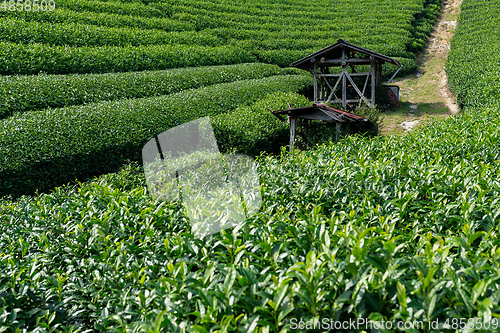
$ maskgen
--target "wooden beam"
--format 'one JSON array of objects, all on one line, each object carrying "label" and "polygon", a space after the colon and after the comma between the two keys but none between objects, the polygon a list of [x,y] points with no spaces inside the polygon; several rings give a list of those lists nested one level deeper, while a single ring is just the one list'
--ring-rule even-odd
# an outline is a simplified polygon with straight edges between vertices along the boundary
[{"label": "wooden beam", "polygon": [[356,92],[360,95],[360,99],[365,101],[369,107],[374,107],[374,104],[369,102],[359,89],[347,72],[344,70],[345,75],[352,85]]},{"label": "wooden beam", "polygon": [[325,67],[319,67],[319,71],[318,76],[320,84],[320,93],[319,100],[323,101],[326,97],[326,92],[327,90],[326,85],[331,89],[332,88],[327,79],[323,78],[323,71],[327,70],[327,68]]},{"label": "wooden beam", "polygon": [[365,58],[355,58],[335,59],[327,59],[321,58],[319,62],[322,64],[340,64],[347,63],[345,64],[354,63],[359,64],[361,63],[366,64],[370,64],[371,62],[372,61],[368,58],[364,59]]},{"label": "wooden beam", "polygon": [[344,73],[340,74],[339,78],[338,78],[336,83],[332,90],[332,91],[327,100],[327,102],[331,101],[331,98],[335,95],[336,98],[337,99],[338,99],[336,95],[335,94],[335,91],[342,78],[343,74]]},{"label": "wooden beam", "polygon": [[[346,103],[358,103],[361,101],[357,99],[348,99],[347,98]],[[329,102],[334,103],[336,103],[341,104],[342,102],[341,98],[336,100],[332,100]]]},{"label": "wooden beam", "polygon": [[[333,74],[318,74],[318,77],[338,77],[342,76],[342,73],[337,73]],[[350,73],[351,76],[365,76],[370,74],[370,72],[363,72],[359,73]]]},{"label": "wooden beam", "polygon": [[339,140],[341,129],[341,124],[342,123],[338,122],[336,124],[336,142],[340,141]]},{"label": "wooden beam", "polygon": [[322,112],[329,116],[330,117],[330,121],[332,121],[332,120],[336,122],[342,123],[346,121],[343,114],[339,115],[338,113],[328,110],[323,109]]},{"label": "wooden beam", "polygon": [[[323,100],[324,90],[324,79],[322,79],[319,75],[321,74],[318,74],[318,100]],[[321,73],[321,68],[319,68],[319,73]]]},{"label": "wooden beam", "polygon": [[376,84],[380,84],[382,81],[382,64],[381,62],[377,62],[377,67],[378,67],[377,69]]},{"label": "wooden beam", "polygon": [[[331,75],[329,74],[323,74],[321,71],[321,69],[319,69],[318,78],[328,77]],[[324,83],[325,81],[326,83],[331,90],[332,88],[330,84],[329,84],[328,80],[324,79]]]},{"label": "wooden beam", "polygon": [[283,122],[286,120],[286,119],[279,114],[275,113],[274,114],[271,110],[271,113],[277,117],[277,118]]},{"label": "wooden beam", "polygon": [[363,96],[365,94],[367,86],[370,76],[371,71],[369,71],[367,76],[366,79],[363,89],[362,94],[363,92]]},{"label": "wooden beam", "polygon": [[297,125],[297,118],[293,117],[290,117],[290,152],[292,152],[294,147],[295,138]]}]

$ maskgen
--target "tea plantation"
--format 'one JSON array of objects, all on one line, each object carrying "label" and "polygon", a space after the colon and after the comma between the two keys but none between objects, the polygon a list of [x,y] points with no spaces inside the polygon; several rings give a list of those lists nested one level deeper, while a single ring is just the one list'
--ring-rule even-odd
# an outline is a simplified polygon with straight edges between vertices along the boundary
[{"label": "tea plantation", "polygon": [[[0,123],[0,196],[32,194],[93,176],[117,171],[120,166],[140,159],[140,149],[151,137],[183,122],[209,115],[213,116],[230,112],[239,106],[249,105],[274,92],[290,92],[303,93],[310,88],[312,80],[307,72],[285,68],[292,62],[336,41],[341,37],[349,41],[399,59],[404,65],[402,72],[411,72],[416,67],[414,51],[422,49],[439,11],[441,0],[373,0],[366,2],[342,1],[342,5],[330,6],[327,0],[313,3],[298,0],[285,4],[256,0],[251,2],[199,1],[103,1],[59,0],[54,10],[12,10],[10,2],[0,9],[0,119],[5,118]],[[278,152],[277,144],[267,145],[268,141],[285,142],[271,132],[261,131],[238,143],[238,152],[256,154],[261,151]],[[281,126],[278,120],[255,117],[256,127]],[[392,75],[396,68],[385,65],[385,75]],[[236,143],[220,143],[230,151]],[[253,148],[245,149],[247,139],[255,143]],[[218,133],[229,133],[232,129],[224,128]],[[226,118],[225,123],[237,121]]]},{"label": "tea plantation", "polygon": [[[308,75],[281,67],[341,38],[403,60],[408,71],[414,69],[414,51],[422,48],[441,3],[421,0],[333,1],[250,1],[106,1],[58,0],[55,11],[0,11],[0,72],[0,81],[0,332],[318,332],[323,331],[370,332],[370,328],[319,326],[312,323],[363,321],[424,324],[380,332],[490,332],[500,330],[500,246],[498,221],[500,214],[500,0],[464,0],[446,71],[463,113],[400,136],[374,137],[351,136],[310,150],[261,155],[259,151],[276,152],[287,140],[287,125],[276,120],[268,111],[311,104],[302,94],[313,81]],[[140,149],[152,136],[174,126],[209,114],[221,149],[256,155],[264,206],[244,224],[197,240],[185,214],[178,203],[153,201],[147,190],[140,162]]]}]

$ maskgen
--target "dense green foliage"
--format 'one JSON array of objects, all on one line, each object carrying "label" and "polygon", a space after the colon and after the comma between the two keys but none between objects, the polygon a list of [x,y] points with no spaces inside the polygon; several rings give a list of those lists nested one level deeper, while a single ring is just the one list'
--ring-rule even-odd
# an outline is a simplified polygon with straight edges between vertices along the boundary
[{"label": "dense green foliage", "polygon": [[98,26],[118,28],[131,28],[154,29],[169,31],[189,31],[194,30],[194,25],[187,22],[183,22],[167,18],[149,17],[115,14],[103,12],[75,11],[63,8],[56,7],[55,11],[0,11],[0,17],[9,17],[21,19],[25,21],[45,22],[56,23],[72,23],[89,24]]},{"label": "dense green foliage", "polygon": [[269,76],[297,72],[290,69],[281,69],[277,66],[273,65],[254,63],[233,65],[175,69],[160,71],[154,71],[77,75],[52,75],[14,76],[0,77],[0,118],[27,111],[52,107],[52,108],[125,98],[138,98],[175,93],[187,89],[198,88],[219,83],[250,79],[263,78]]},{"label": "dense green foliage", "polygon": [[27,22],[19,19],[3,18],[0,22],[0,40],[23,44],[38,43],[54,45],[79,46],[123,46],[160,45],[191,44],[201,46],[220,46],[221,42],[218,38],[208,33],[192,31],[178,32],[167,32],[159,30],[148,30],[137,28],[113,28],[82,24],[61,23]]},{"label": "dense green foliage", "polygon": [[[1,11],[0,16],[6,17],[0,27],[0,40],[11,43],[0,44],[0,74],[69,73],[108,72],[232,63],[244,61],[257,61],[286,66],[298,59],[333,43],[340,38],[387,55],[404,59],[410,69],[415,65],[414,56],[410,51],[421,50],[426,41],[442,0],[402,0],[339,1],[333,5],[330,1],[307,2],[296,0],[285,3],[275,3],[262,0],[255,0],[251,2],[199,1],[195,0],[139,2],[65,0],[59,2],[55,12],[19,12]],[[155,49],[133,48],[145,45],[158,44],[163,43],[184,46]],[[219,56],[203,57],[204,49]],[[210,48],[224,45],[226,54],[222,55],[219,49]],[[182,49],[188,46],[195,47],[187,53]],[[31,46],[19,45],[23,43],[39,43]],[[74,48],[62,48],[57,45],[70,45]],[[17,61],[13,56],[14,52],[20,55]],[[117,46],[111,50],[102,47]],[[194,58],[202,58],[194,64]]]},{"label": "dense green foliage", "polygon": [[166,17],[170,16],[171,12],[168,8],[170,6],[159,4],[154,4],[150,6],[138,2],[134,3],[129,3],[121,1],[110,1],[88,0],[58,0],[57,6],[77,11],[90,11],[100,13],[110,13],[124,15],[129,15],[149,17]]},{"label": "dense green foliage", "polygon": [[308,99],[296,93],[275,93],[263,98],[248,106],[241,106],[232,111],[212,118],[212,124],[219,147],[222,152],[233,152],[241,153],[253,156],[257,156],[262,152],[274,153],[279,154],[281,147],[289,144],[289,131],[288,122],[282,122],[269,111],[281,110],[289,107],[287,106],[296,107],[308,106],[312,103]]},{"label": "dense green foliage", "polygon": [[426,0],[425,2],[426,4],[424,10],[415,15],[415,20],[410,31],[412,33],[413,39],[409,45],[408,49],[413,52],[418,51],[423,51],[427,43],[427,40],[431,33],[434,28],[434,23],[439,15],[441,10],[442,0]]},{"label": "dense green foliage", "polygon": [[[451,84],[466,112],[400,136],[370,138],[351,136],[313,150],[258,157],[263,208],[240,226],[197,240],[179,204],[155,202],[147,192],[141,168],[133,162],[119,172],[102,176],[92,181],[15,201],[0,198],[0,329],[10,333],[19,330],[146,332],[282,332],[293,330],[293,323],[327,319],[346,321],[367,318],[376,321],[421,321],[424,328],[409,332],[492,332],[491,319],[500,319],[500,228],[500,149],[499,36],[499,0],[465,0],[447,67]],[[116,101],[20,114],[0,121],[0,191],[29,190],[68,180],[116,159],[116,169],[155,133],[192,119],[211,114],[217,138],[224,150],[254,153],[261,149],[272,150],[286,129],[269,111],[308,103],[293,92],[310,84],[310,78],[294,75],[226,83],[166,96]],[[254,1],[254,7],[235,0],[223,10],[218,1],[171,1],[171,17],[204,27],[224,18],[230,28],[232,14],[240,14],[245,21],[259,12],[254,28],[269,29],[274,7],[284,25],[290,17],[284,7],[302,17],[304,28],[312,29],[307,20],[325,9],[323,1],[292,0],[289,5]],[[490,323],[489,328],[464,330],[460,318],[476,327]],[[191,18],[205,11],[213,11],[214,15],[198,22]],[[400,4],[402,11],[410,2],[391,0],[380,6]],[[437,320],[452,325],[430,328],[428,323]],[[434,11],[421,15],[422,30]],[[298,50],[283,50],[283,58]],[[364,14],[356,12],[353,17],[360,21]],[[414,31],[400,38],[410,40]],[[369,9],[359,2],[360,11]],[[84,3],[92,11],[92,2]]]},{"label": "dense green foliage", "polygon": [[273,92],[287,91],[292,92],[300,91],[311,84],[311,77],[302,75],[285,75],[259,79],[220,84],[198,89],[184,91],[170,95],[138,99],[128,99],[63,108],[29,112],[13,116],[0,122],[0,196],[11,194],[15,195],[33,193],[37,190],[46,190],[54,186],[90,176],[114,171],[129,159],[136,160],[140,159],[142,146],[154,135],[181,124],[204,116],[213,116],[231,111],[241,105],[250,104],[261,97]]},{"label": "dense green foliage", "polygon": [[256,59],[248,52],[231,46],[211,47],[206,47],[191,45],[153,45],[122,47],[111,46],[91,47],[78,47],[56,46],[35,43],[26,45],[7,42],[0,42],[0,74],[38,74],[42,72],[50,74],[81,73],[97,73],[147,70],[230,64],[252,62]]},{"label": "dense green foliage", "polygon": [[[242,226],[199,240],[192,237],[188,221],[176,205],[154,202],[147,193],[140,170],[133,168],[74,188],[3,204],[0,220],[2,249],[0,278],[3,282],[2,308],[8,313],[17,312],[18,325],[4,315],[4,325],[34,327],[36,319],[52,328],[66,329],[70,326],[123,331],[144,331],[156,328],[176,333],[183,325],[190,332],[211,331],[225,326],[232,332],[267,326],[271,332],[291,327],[291,320],[370,318],[374,320],[422,320],[428,328],[428,321],[461,318],[483,321],[500,316],[500,309],[496,300],[500,297],[498,236],[500,152],[500,125],[496,112],[486,111],[479,117],[472,113],[449,119],[404,136],[367,139],[351,137],[313,151],[262,158],[259,163],[264,200],[262,210]],[[456,332],[442,327],[433,332]]]},{"label": "dense green foliage", "polygon": [[500,62],[500,2],[496,0],[489,1],[485,0],[471,1],[464,0],[462,6],[462,13],[458,23],[459,27],[452,42],[452,46],[447,63],[447,71],[451,87],[457,98],[458,103],[465,108],[472,108],[494,106],[499,106],[500,78],[499,66]]}]

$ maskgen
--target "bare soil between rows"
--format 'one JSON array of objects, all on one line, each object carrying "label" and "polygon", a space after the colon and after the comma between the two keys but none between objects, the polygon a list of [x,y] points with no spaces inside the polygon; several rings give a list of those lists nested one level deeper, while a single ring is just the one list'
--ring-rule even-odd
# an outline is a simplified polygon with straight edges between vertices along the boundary
[{"label": "bare soil between rows", "polygon": [[432,33],[425,51],[417,55],[417,63],[419,67],[416,73],[392,82],[400,87],[400,96],[402,107],[386,113],[383,123],[381,134],[384,135],[407,132],[433,118],[445,118],[460,112],[454,96],[450,90],[448,84],[445,66],[452,38],[456,29],[462,0],[445,0],[442,8],[440,17]]}]

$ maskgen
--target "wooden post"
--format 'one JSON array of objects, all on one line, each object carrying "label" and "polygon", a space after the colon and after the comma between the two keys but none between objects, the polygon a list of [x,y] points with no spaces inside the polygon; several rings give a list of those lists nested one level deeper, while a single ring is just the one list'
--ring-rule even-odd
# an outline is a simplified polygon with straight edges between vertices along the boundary
[{"label": "wooden post", "polygon": [[295,139],[297,124],[297,118],[290,116],[290,152],[294,151],[293,150],[294,143]]},{"label": "wooden post", "polygon": [[371,102],[374,107],[375,105],[375,96],[376,78],[376,68],[375,63],[376,62],[372,61],[371,66],[372,80],[371,85],[372,83],[371,92]]},{"label": "wooden post", "polygon": [[381,84],[382,80],[382,64],[381,62],[377,62],[377,68],[376,85]]},{"label": "wooden post", "polygon": [[[343,77],[342,78],[342,104],[344,111],[346,108],[346,103],[347,105],[346,99],[347,101],[346,82],[346,74],[345,76],[346,70],[346,63],[344,62],[342,62]],[[342,60],[345,60],[346,56],[344,47],[342,47]]]},{"label": "wooden post", "polygon": [[318,95],[318,80],[317,65],[315,61],[314,63],[313,71],[314,73],[314,102],[317,103],[319,102]]},{"label": "wooden post", "polygon": [[[318,101],[322,101],[325,99],[323,98],[325,85],[323,81],[326,79],[324,78],[323,78],[321,74],[318,74],[319,88],[319,96]],[[322,73],[323,73],[323,68],[321,67],[319,67],[319,72]]]},{"label": "wooden post", "polygon": [[370,78],[371,69],[370,69],[366,78],[362,93],[364,97],[366,91],[367,85]]},{"label": "wooden post", "polygon": [[343,71],[342,82],[342,104],[344,111],[346,108],[346,103],[347,105],[346,99],[347,101],[347,96],[346,87],[347,89],[345,69],[346,66],[343,65],[342,67]]},{"label": "wooden post", "polygon": [[340,122],[336,122],[336,142],[340,141],[339,140],[341,129],[341,124]]}]

